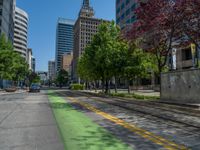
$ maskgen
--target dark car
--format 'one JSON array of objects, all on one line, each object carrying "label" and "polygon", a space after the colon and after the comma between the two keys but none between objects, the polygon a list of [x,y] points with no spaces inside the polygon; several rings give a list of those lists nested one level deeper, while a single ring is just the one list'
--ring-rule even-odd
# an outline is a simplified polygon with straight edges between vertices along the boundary
[{"label": "dark car", "polygon": [[40,85],[38,84],[32,84],[30,88],[29,92],[40,92]]}]

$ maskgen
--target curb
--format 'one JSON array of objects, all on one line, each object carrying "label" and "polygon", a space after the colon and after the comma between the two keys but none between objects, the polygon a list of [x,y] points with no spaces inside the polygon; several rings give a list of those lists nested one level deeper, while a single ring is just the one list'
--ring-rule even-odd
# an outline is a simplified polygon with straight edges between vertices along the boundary
[{"label": "curb", "polygon": [[0,90],[0,96],[3,95],[11,95],[18,94],[27,93],[27,91],[15,92],[11,93],[5,92],[1,92]]}]

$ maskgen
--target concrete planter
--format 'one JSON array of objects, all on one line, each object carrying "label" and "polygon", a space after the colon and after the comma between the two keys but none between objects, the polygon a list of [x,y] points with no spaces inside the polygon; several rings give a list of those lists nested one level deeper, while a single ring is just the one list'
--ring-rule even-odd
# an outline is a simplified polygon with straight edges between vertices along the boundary
[{"label": "concrete planter", "polygon": [[16,87],[12,87],[10,88],[6,88],[5,91],[11,93],[12,92],[16,92],[17,90],[17,88]]}]

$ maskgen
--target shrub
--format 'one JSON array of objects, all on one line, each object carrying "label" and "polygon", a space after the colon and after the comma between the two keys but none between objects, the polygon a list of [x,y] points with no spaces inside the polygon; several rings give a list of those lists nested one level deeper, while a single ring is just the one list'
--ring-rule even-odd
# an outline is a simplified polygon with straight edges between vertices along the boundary
[{"label": "shrub", "polygon": [[71,84],[70,87],[71,90],[84,90],[84,85],[80,84]]}]

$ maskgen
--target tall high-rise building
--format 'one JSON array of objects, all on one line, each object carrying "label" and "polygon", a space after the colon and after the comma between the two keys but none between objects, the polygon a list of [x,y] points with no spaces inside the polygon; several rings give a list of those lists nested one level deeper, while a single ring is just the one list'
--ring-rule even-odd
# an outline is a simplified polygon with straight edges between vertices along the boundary
[{"label": "tall high-rise building", "polygon": [[17,51],[21,56],[27,60],[27,62],[29,62],[31,57],[28,56],[27,41],[28,24],[28,14],[23,10],[17,7],[16,6],[15,14],[14,31],[14,47],[15,51]]},{"label": "tall high-rise building", "polygon": [[128,31],[132,25],[136,20],[137,18],[135,12],[134,12],[135,10],[138,6],[137,0],[116,0],[116,22],[120,27],[123,31]]},{"label": "tall high-rise building", "polygon": [[89,43],[91,42],[93,35],[97,33],[98,28],[99,24],[100,24],[106,20],[104,20],[95,18],[94,15],[94,11],[90,4],[89,0],[83,0],[82,8],[81,9],[79,13],[79,15],[74,27],[74,40],[73,59],[73,78],[74,82],[78,82],[79,80],[79,78],[77,74],[77,68],[78,60],[84,51],[84,50]]},{"label": "tall high-rise building", "polygon": [[11,41],[13,44],[14,36],[14,19],[15,7],[16,1],[14,0],[0,0],[0,35],[3,34],[5,35],[7,39]]},{"label": "tall high-rise building", "polygon": [[74,20],[59,18],[58,21],[57,25],[56,38],[56,54],[55,58],[56,68],[56,72],[60,71],[61,67],[62,60],[62,56],[66,53],[71,53],[73,50],[73,44],[74,34],[73,29],[75,21]]},{"label": "tall high-rise building", "polygon": [[56,76],[55,63],[55,61],[49,61],[48,64],[48,77],[50,80],[54,80]]},{"label": "tall high-rise building", "polygon": [[68,72],[68,73],[71,78],[72,65],[73,53],[67,53],[63,55],[62,60],[62,69]]}]

